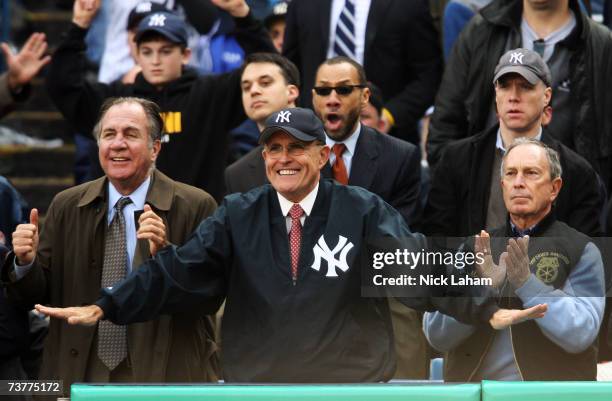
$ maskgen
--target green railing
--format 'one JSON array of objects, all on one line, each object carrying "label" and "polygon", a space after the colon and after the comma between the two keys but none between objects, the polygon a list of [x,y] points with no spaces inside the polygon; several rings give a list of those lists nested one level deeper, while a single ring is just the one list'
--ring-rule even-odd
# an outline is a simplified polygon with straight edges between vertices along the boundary
[{"label": "green railing", "polygon": [[132,401],[323,401],[404,401],[408,400],[433,401],[612,401],[612,382],[507,382],[483,381],[483,383],[465,384],[420,383],[344,385],[227,385],[223,384],[195,385],[115,385],[73,384],[71,394],[71,401],[113,401],[117,400]]}]

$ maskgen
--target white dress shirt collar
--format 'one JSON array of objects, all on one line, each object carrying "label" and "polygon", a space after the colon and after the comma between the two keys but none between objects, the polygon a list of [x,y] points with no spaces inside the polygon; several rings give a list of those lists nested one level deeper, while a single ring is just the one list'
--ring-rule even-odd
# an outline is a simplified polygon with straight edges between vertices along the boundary
[{"label": "white dress shirt collar", "polygon": [[[315,202],[318,191],[319,185],[318,181],[317,184],[313,190],[304,198],[299,202],[299,204],[305,212],[305,216],[310,216]],[[295,204],[284,197],[284,196],[277,192],[277,194],[283,216],[288,216],[290,209]],[[302,219],[302,225],[303,223],[304,215]]]}]

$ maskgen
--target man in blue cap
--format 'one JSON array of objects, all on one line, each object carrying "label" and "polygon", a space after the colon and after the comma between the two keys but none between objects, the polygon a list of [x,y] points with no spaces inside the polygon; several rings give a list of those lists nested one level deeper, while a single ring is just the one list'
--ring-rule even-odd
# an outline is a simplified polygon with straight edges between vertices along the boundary
[{"label": "man in blue cap", "polygon": [[[107,289],[95,305],[67,308],[51,308],[37,305],[38,310],[72,324],[93,325],[103,318],[120,324],[151,319],[159,314],[195,309],[212,314],[225,296],[226,302],[222,328],[224,379],[233,382],[375,382],[389,380],[395,371],[395,352],[387,299],[361,296],[360,288],[362,275],[368,268],[362,257],[369,239],[386,237],[394,241],[408,238],[421,245],[422,237],[410,233],[401,215],[379,197],[361,188],[341,185],[331,180],[320,180],[320,171],[328,161],[330,150],[326,145],[323,125],[310,109],[287,108],[271,114],[261,135],[267,177],[270,183],[246,193],[227,196],[215,214],[202,222],[190,239],[182,247],[166,246],[126,280]],[[404,298],[405,304],[426,309],[440,308],[469,322],[488,321],[497,328],[542,315],[546,307],[542,305],[526,310],[502,310],[490,302],[478,305],[469,298],[437,299],[426,297]]]}]

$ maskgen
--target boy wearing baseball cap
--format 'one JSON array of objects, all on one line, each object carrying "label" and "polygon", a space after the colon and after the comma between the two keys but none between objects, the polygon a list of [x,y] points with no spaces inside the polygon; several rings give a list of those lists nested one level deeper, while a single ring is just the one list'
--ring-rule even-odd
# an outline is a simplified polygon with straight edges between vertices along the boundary
[{"label": "boy wearing baseball cap", "polygon": [[[80,132],[92,132],[101,104],[107,97],[126,96],[142,97],[155,102],[160,106],[165,126],[164,145],[157,162],[157,168],[175,180],[202,188],[219,200],[224,193],[223,174],[226,161],[227,147],[226,133],[246,118],[242,109],[239,72],[216,76],[198,76],[197,72],[186,65],[192,53],[187,46],[186,24],[176,15],[166,12],[155,12],[148,15],[139,23],[135,38],[137,46],[137,59],[143,71],[137,75],[133,84],[114,83],[109,85],[98,83],[90,83],[85,80],[83,52],[85,46],[84,39],[88,28],[99,7],[99,1],[76,0],[73,15],[73,23],[65,39],[56,52],[47,79],[48,89],[58,108],[73,127]],[[249,7],[244,0],[235,0],[228,2],[213,0],[215,4],[232,15],[236,25],[236,37],[247,53],[259,51],[275,51],[262,25],[251,16]]]}]

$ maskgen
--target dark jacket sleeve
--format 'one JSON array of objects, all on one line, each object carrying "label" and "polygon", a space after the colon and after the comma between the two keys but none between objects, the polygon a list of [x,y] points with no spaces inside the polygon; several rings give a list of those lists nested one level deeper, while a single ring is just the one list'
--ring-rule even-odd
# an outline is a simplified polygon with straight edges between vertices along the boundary
[{"label": "dark jacket sleeve", "polygon": [[562,146],[562,150],[561,159],[566,158],[569,163],[564,163],[569,171],[563,171],[562,178],[567,181],[568,188],[570,192],[568,195],[571,199],[568,203],[572,206],[565,211],[566,216],[557,216],[570,226],[587,235],[594,237],[601,236],[602,230],[600,219],[601,213],[605,205],[605,186],[596,173],[586,160],[569,149]]},{"label": "dark jacket sleeve", "polygon": [[85,77],[86,71],[86,60],[85,55],[86,45],[84,39],[88,31],[72,23],[69,29],[63,36],[63,40],[53,55],[46,81],[48,92],[53,102],[72,127],[79,132],[89,134],[92,130],[96,122],[100,108],[105,98],[115,95],[112,86],[100,83],[93,84],[86,81]]},{"label": "dark jacket sleeve", "polygon": [[124,280],[111,289],[103,289],[101,298],[95,303],[103,309],[106,318],[116,323],[125,324],[150,320],[161,314],[172,314],[194,309],[204,314],[212,314],[217,311],[226,294],[226,276],[232,262],[232,247],[229,229],[226,220],[226,206],[221,206],[212,216],[203,221],[185,243],[181,247],[169,246],[158,252],[154,259],[150,259]]},{"label": "dark jacket sleeve", "polygon": [[459,201],[456,197],[455,189],[453,181],[452,152],[444,152],[434,171],[431,181],[431,186],[424,212],[423,225],[424,232],[428,235],[450,236],[455,234],[457,229],[455,226],[456,222],[457,205]]},{"label": "dark jacket sleeve", "polygon": [[[495,292],[485,287],[454,287],[439,285],[441,286],[414,286],[409,289],[412,293],[397,297],[400,302],[409,307],[421,311],[431,311],[438,310],[467,324],[479,324],[488,321],[495,312],[499,309],[494,298]],[[390,243],[394,247],[399,245],[411,252],[422,252],[428,250],[427,242],[423,234],[411,233],[395,210],[380,200],[380,205],[373,210],[368,223],[368,236],[378,242],[383,239],[386,249]],[[412,269],[404,269],[403,272],[418,278],[418,275],[425,274],[444,275],[450,279],[450,275],[464,275],[461,271],[443,266],[420,265]],[[371,264],[365,268],[371,268]]]},{"label": "dark jacket sleeve", "polygon": [[242,18],[234,18],[236,26],[234,32],[237,41],[244,51],[246,55],[257,52],[269,52],[278,53],[272,42],[262,22],[258,20],[249,11],[249,14]]},{"label": "dark jacket sleeve", "polygon": [[475,21],[480,16],[475,16],[463,31],[457,40],[447,63],[440,87],[436,97],[434,110],[429,127],[427,147],[429,165],[435,166],[441,154],[442,148],[451,141],[463,138],[468,135],[469,125],[467,112],[465,104],[465,97],[468,92],[468,76],[471,59],[472,59],[470,41]]},{"label": "dark jacket sleeve", "polygon": [[419,149],[411,146],[409,153],[404,153],[407,157],[403,160],[398,172],[396,181],[393,186],[393,190],[387,202],[398,210],[410,227],[416,227],[420,220],[422,208],[420,195],[421,183],[421,167],[420,163],[421,155]]},{"label": "dark jacket sleeve", "polygon": [[293,1],[289,3],[287,11],[285,32],[283,42],[283,55],[291,61],[297,66],[301,66],[302,64],[300,58],[300,43],[298,26],[300,25],[297,23],[299,17],[298,12],[299,1]]},{"label": "dark jacket sleeve", "polygon": [[411,1],[411,12],[413,16],[410,21],[410,37],[403,41],[403,53],[406,59],[408,68],[406,72],[411,78],[402,91],[386,101],[385,106],[392,114],[398,127],[416,127],[417,123],[423,116],[428,107],[432,106],[440,82],[443,66],[443,61],[437,32],[434,27],[426,1]]},{"label": "dark jacket sleeve", "polygon": [[49,302],[51,289],[51,261],[52,241],[56,235],[54,232],[60,223],[59,208],[54,200],[49,207],[45,220],[39,231],[39,244],[36,257],[31,268],[24,277],[17,281],[14,275],[14,265],[17,258],[13,252],[9,253],[2,267],[0,282],[6,288],[6,293],[10,301],[31,310],[36,303],[45,304]]}]

